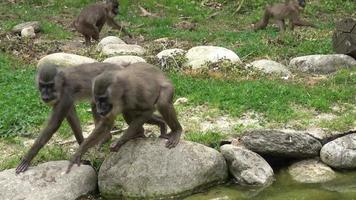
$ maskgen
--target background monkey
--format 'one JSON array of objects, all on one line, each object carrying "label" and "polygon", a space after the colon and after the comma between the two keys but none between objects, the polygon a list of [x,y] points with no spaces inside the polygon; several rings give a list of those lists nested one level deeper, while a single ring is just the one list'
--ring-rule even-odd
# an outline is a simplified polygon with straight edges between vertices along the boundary
[{"label": "background monkey", "polygon": [[254,29],[257,30],[265,28],[268,24],[270,18],[272,18],[276,20],[276,24],[277,24],[281,32],[285,31],[285,20],[289,20],[289,23],[292,31],[294,28],[294,26],[307,26],[316,27],[311,23],[300,19],[300,13],[305,6],[306,5],[305,0],[286,0],[286,2],[282,3],[275,4],[271,6],[267,6],[264,13],[263,18],[255,25]]},{"label": "background monkey", "polygon": [[82,10],[78,16],[73,23],[73,25],[78,32],[82,34],[85,38],[85,44],[88,45],[91,43],[91,39],[98,41],[99,39],[99,34],[104,24],[106,23],[113,28],[122,31],[131,38],[133,36],[127,32],[125,28],[118,24],[113,18],[119,13],[119,4],[117,0],[106,0],[105,4],[101,3],[90,5]]},{"label": "background monkey", "polygon": [[[61,69],[54,65],[49,64],[41,66],[38,71],[36,81],[43,102],[53,107],[50,115],[48,119],[47,126],[43,129],[33,145],[16,169],[16,174],[27,170],[32,160],[43,146],[47,143],[54,133],[57,131],[64,119],[67,120],[74,134],[76,139],[80,145],[83,141],[83,137],[79,119],[76,113],[74,103],[78,100],[91,100],[91,95],[92,79],[101,73],[106,70],[120,70],[125,67],[108,63],[90,63]],[[95,104],[91,103],[95,125],[97,125],[100,117],[97,113]],[[109,129],[100,142],[105,142],[111,138],[110,130]],[[163,123],[159,123],[161,130],[165,135],[166,131],[166,125]]]},{"label": "background monkey", "polygon": [[[172,103],[173,99],[174,89],[172,84],[158,68],[146,63],[135,63],[122,70],[114,72],[105,72],[96,77],[93,84],[93,94],[98,114],[102,116],[100,121],[91,134],[80,146],[74,155],[68,168],[67,173],[69,172],[74,163],[80,164],[81,157],[89,148],[97,143],[104,135],[107,131],[111,129],[116,116],[122,112],[125,121],[130,125],[117,142],[113,143],[110,147],[111,151],[116,151],[129,140],[135,138],[143,136],[143,124],[147,122],[155,124],[166,122],[172,131],[168,134],[162,132],[160,137],[168,139],[165,147],[172,148],[178,144],[183,129],[177,119],[176,113]],[[155,115],[151,117],[156,108],[162,116],[162,118]]]}]

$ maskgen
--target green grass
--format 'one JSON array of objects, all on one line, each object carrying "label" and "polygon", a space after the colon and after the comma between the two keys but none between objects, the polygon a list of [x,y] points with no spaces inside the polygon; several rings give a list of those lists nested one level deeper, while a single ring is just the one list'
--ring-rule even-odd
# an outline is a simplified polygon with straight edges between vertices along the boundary
[{"label": "green grass", "polygon": [[184,139],[187,140],[194,142],[196,142],[204,145],[209,146],[216,149],[219,149],[221,141],[226,138],[226,135],[214,132],[200,133],[199,132],[197,133],[192,132],[184,135]]}]

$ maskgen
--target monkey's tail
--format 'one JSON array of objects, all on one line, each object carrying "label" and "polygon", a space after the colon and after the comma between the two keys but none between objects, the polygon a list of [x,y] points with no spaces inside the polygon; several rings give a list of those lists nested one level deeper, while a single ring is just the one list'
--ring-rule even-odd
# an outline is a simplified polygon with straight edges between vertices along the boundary
[{"label": "monkey's tail", "polygon": [[271,16],[269,10],[269,9],[270,8],[266,7],[263,17],[254,27],[254,30],[264,29],[268,24],[269,20]]}]

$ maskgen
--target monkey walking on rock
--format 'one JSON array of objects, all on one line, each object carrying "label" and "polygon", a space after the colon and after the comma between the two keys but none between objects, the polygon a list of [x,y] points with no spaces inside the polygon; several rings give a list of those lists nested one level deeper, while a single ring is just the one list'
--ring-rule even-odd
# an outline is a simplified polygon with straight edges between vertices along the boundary
[{"label": "monkey walking on rock", "polygon": [[[118,151],[121,146],[131,139],[144,136],[143,123],[158,123],[163,122],[167,123],[171,130],[169,134],[165,133],[161,133],[160,137],[168,139],[166,145],[167,148],[174,148],[179,142],[182,131],[182,127],[178,121],[173,104],[173,99],[174,89],[171,82],[158,68],[146,63],[136,63],[130,65],[124,69],[112,72],[107,71],[94,78],[92,91],[98,114],[101,116],[101,120],[87,139],[82,143],[77,151],[72,158],[68,167],[67,172],[68,174],[74,164],[80,165],[81,156],[91,147],[98,143],[112,127],[115,119],[118,114],[122,113],[125,120],[129,126],[122,136],[114,143],[110,147],[111,151]],[[162,117],[155,116],[153,113],[157,108]]]},{"label": "monkey walking on rock", "polygon": [[[92,95],[91,91],[93,78],[100,74],[106,70],[122,70],[126,66],[122,66],[108,63],[91,63],[65,68],[60,68],[52,64],[46,64],[40,67],[38,71],[36,80],[42,101],[52,107],[52,111],[48,119],[47,124],[26,155],[25,155],[16,169],[16,173],[18,173],[26,171],[32,160],[43,146],[48,142],[53,135],[59,128],[64,119],[67,120],[79,145],[84,141],[79,119],[76,112],[75,105],[76,101],[83,100],[92,100]],[[147,123],[155,124],[159,126],[162,134],[166,134],[167,129],[166,124],[153,116]],[[95,126],[97,126],[100,120],[100,116],[97,111],[96,105],[92,101],[91,105]],[[99,144],[102,144],[111,139],[110,129],[107,129],[104,136],[100,138]]]},{"label": "monkey walking on rock", "polygon": [[106,0],[106,3],[99,3],[91,5],[83,9],[73,23],[74,28],[85,37],[85,44],[90,45],[92,39],[99,41],[99,34],[104,24],[106,23],[113,28],[123,32],[131,38],[132,36],[125,28],[117,23],[114,18],[119,12],[119,4],[117,0]]},{"label": "monkey walking on rock", "polygon": [[285,21],[289,19],[289,24],[292,31],[294,28],[294,26],[305,26],[316,27],[316,26],[309,22],[305,21],[300,18],[300,14],[302,10],[305,6],[306,4],[305,0],[286,0],[286,2],[282,3],[275,4],[271,6],[267,6],[264,13],[263,17],[259,22],[255,24],[254,29],[255,30],[263,29],[268,25],[269,21],[271,18],[275,19],[276,23],[278,26],[281,32],[285,32]]}]

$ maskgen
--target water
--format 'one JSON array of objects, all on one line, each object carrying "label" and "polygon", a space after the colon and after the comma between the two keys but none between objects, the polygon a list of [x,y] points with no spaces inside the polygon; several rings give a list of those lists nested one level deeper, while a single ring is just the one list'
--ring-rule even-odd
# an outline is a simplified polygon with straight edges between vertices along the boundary
[{"label": "water", "polygon": [[292,179],[286,169],[280,171],[275,175],[276,179],[274,183],[268,187],[264,188],[252,188],[244,187],[234,184],[228,184],[212,188],[208,191],[185,198],[185,200],[356,200],[356,172],[343,172],[337,174],[337,178],[330,182],[318,184],[304,184],[298,183]]}]

